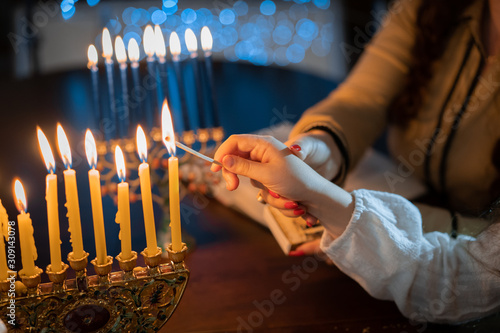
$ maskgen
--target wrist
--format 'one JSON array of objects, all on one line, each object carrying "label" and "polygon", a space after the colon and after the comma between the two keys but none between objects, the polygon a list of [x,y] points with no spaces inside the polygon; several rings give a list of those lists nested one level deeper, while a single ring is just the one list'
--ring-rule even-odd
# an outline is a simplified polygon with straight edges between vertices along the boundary
[{"label": "wrist", "polygon": [[306,133],[320,142],[316,145],[318,149],[322,149],[327,151],[327,158],[325,162],[315,168],[317,172],[321,174],[325,179],[332,180],[337,178],[341,172],[341,167],[343,163],[343,156],[336,141],[334,139],[331,133],[319,128],[313,128]]}]

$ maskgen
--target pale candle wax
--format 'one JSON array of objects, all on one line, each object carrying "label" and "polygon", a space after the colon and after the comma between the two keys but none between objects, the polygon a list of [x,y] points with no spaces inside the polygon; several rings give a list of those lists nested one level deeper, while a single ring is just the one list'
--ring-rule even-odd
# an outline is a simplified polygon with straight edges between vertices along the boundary
[{"label": "pale candle wax", "polygon": [[95,239],[96,251],[97,262],[100,266],[107,263],[107,255],[105,233],[103,214],[101,193],[100,176],[99,171],[93,168],[88,173],[91,199],[93,219],[94,227],[94,235]]},{"label": "pale candle wax", "polygon": [[46,197],[47,205],[48,227],[49,234],[50,254],[52,270],[54,272],[59,272],[62,270],[61,253],[61,245],[59,225],[58,205],[57,190],[57,176],[51,173],[47,175],[46,180]]},{"label": "pale candle wax", "polygon": [[77,260],[83,257],[85,253],[83,247],[79,202],[75,170],[71,169],[68,169],[63,172],[64,176],[66,199],[66,203],[65,205],[68,211],[67,214],[68,219],[70,236],[73,252],[73,259]]},{"label": "pale candle wax", "polygon": [[6,255],[4,239],[7,240],[8,238],[8,224],[9,222],[7,213],[0,200],[0,281],[5,281],[8,277],[8,273],[9,269],[7,263],[7,255]]},{"label": "pale candle wax", "polygon": [[132,257],[131,248],[131,237],[130,214],[129,184],[126,182],[121,182],[117,187],[118,205],[118,209],[115,221],[120,225],[120,229],[119,238],[121,241],[121,258],[126,261]]},{"label": "pale candle wax", "polygon": [[141,190],[142,202],[146,235],[147,245],[147,251],[150,256],[156,254],[157,250],[157,245],[155,225],[153,205],[152,196],[150,176],[150,169],[148,163],[145,162],[140,164],[139,169],[140,186]]},{"label": "pale candle wax", "polygon": [[182,248],[181,225],[180,212],[179,183],[178,166],[178,158],[174,156],[168,159],[169,179],[169,195],[170,217],[170,223],[172,243],[172,250],[175,252],[180,252]]},{"label": "pale candle wax", "polygon": [[29,213],[22,212],[17,216],[19,235],[20,241],[20,245],[22,264],[22,268],[18,275],[32,276],[36,274],[41,273],[41,269],[35,266],[34,262],[37,258],[37,251],[34,240],[33,235],[34,230],[32,226],[32,222]]}]

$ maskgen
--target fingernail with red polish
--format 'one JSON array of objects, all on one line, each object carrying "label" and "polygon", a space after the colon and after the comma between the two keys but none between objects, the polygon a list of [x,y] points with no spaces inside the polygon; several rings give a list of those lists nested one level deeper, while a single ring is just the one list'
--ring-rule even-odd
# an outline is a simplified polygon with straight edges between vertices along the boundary
[{"label": "fingernail with red polish", "polygon": [[284,205],[286,209],[294,209],[298,207],[298,204],[295,202],[286,202]]},{"label": "fingernail with red polish", "polygon": [[312,223],[311,223],[307,221],[306,222],[307,226],[309,227],[313,227]]},{"label": "fingernail with red polish", "polygon": [[305,211],[302,209],[295,209],[294,211],[294,215],[299,216],[305,214]]},{"label": "fingernail with red polish", "polygon": [[301,149],[300,145],[294,144],[296,145],[291,145],[289,148],[296,151],[301,151]]},{"label": "fingernail with red polish", "polygon": [[269,192],[269,194],[275,198],[280,198],[280,196],[272,191],[271,190],[267,191]]},{"label": "fingernail with red polish", "polygon": [[291,256],[304,256],[305,254],[305,252],[303,251],[290,251],[288,255]]}]

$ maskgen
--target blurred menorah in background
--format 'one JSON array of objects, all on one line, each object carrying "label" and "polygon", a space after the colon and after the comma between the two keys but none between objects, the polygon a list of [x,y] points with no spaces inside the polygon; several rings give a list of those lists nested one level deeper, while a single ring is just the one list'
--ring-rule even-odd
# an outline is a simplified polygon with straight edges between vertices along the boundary
[{"label": "blurred menorah in background", "polygon": [[[116,36],[114,48],[109,31],[105,28],[102,34],[102,52],[106,71],[105,90],[99,79],[98,58],[97,50],[92,44],[88,51],[88,67],[92,75],[93,99],[95,124],[103,135],[98,139],[97,146],[100,161],[96,167],[101,171],[102,191],[103,195],[109,195],[116,200],[116,183],[112,181],[117,177],[112,153],[117,145],[122,146],[127,162],[127,171],[134,173],[141,162],[135,147],[135,129],[131,124],[141,124],[152,139],[148,144],[149,159],[152,167],[151,182],[157,186],[159,193],[153,193],[153,200],[162,207],[164,217],[169,216],[168,193],[167,151],[162,143],[161,130],[157,124],[164,100],[168,101],[179,141],[206,155],[212,156],[224,138],[225,133],[221,126],[218,114],[211,53],[213,41],[209,28],[205,26],[201,31],[202,57],[198,53],[198,40],[192,29],[187,29],[184,37],[184,46],[176,32],[172,32],[169,39],[169,46],[171,57],[167,58],[166,42],[161,29],[158,25],[154,27],[146,26],[143,35],[143,49],[138,48],[140,43],[131,38],[126,49],[121,36]],[[186,154],[180,158],[181,197],[190,192],[209,194],[211,186],[220,182],[220,176],[210,172],[208,163]],[[139,179],[130,181],[132,203],[139,199]],[[120,80],[114,80],[115,66],[113,53],[116,57],[120,74]],[[160,227],[160,242],[170,238],[161,232],[168,233],[169,229]],[[181,59],[181,48],[186,46],[190,54],[187,59]],[[141,51],[146,55],[146,66],[140,66]]]}]

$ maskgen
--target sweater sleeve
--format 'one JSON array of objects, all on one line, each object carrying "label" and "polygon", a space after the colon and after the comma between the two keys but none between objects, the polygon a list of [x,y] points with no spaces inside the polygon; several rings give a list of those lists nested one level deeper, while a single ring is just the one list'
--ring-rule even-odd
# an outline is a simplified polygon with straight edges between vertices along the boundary
[{"label": "sweater sleeve", "polygon": [[419,210],[407,200],[394,194],[364,190],[357,190],[352,193],[355,198],[355,210],[348,226],[342,235],[335,239],[329,234],[325,232],[321,241],[321,248],[341,270],[355,280],[370,294],[376,298],[394,301],[405,316],[414,321],[427,321],[441,323],[457,323],[481,317],[499,310],[500,306],[500,224],[493,224],[476,238],[461,235],[454,239],[441,232],[422,233],[422,220]]},{"label": "sweater sleeve", "polygon": [[[411,50],[415,40],[415,27],[417,7],[420,1],[412,0],[396,1],[398,5],[392,8],[382,24],[380,30],[366,47],[362,56],[346,80],[324,100],[307,110],[291,132],[291,138],[314,127],[326,127],[336,134],[347,151],[351,169],[358,163],[366,148],[370,147],[377,138],[383,131],[386,125],[387,109],[394,99],[401,91],[405,78],[409,71],[411,59]],[[373,25],[368,26],[363,29],[359,30],[354,45],[342,46],[361,50],[363,39],[371,32],[363,31],[372,29]]]}]

